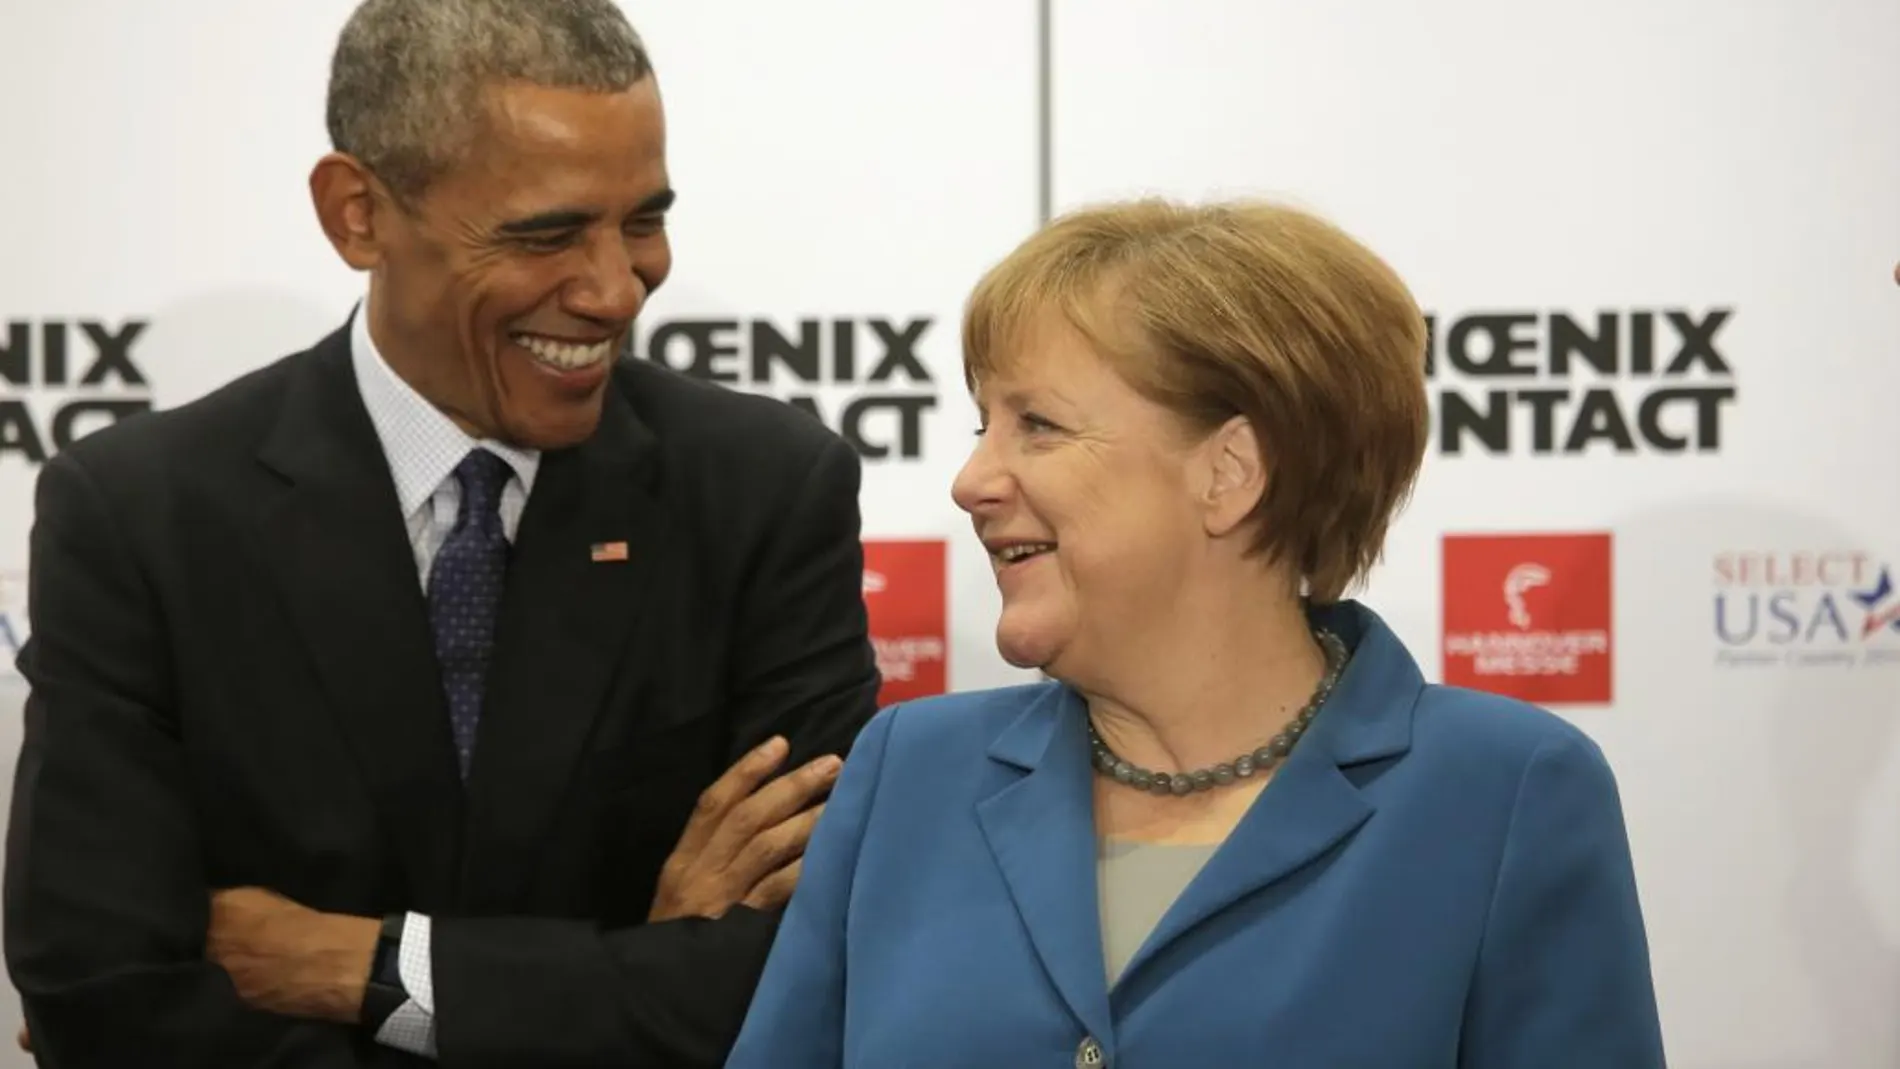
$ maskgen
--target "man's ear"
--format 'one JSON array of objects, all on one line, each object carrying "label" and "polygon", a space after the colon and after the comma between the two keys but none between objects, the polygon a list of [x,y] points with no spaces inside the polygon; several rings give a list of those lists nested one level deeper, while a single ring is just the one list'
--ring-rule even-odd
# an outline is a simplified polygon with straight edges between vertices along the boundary
[{"label": "man's ear", "polygon": [[321,158],[310,173],[309,184],[313,203],[322,229],[341,258],[353,269],[367,272],[382,262],[390,203],[376,179],[355,157],[333,151]]},{"label": "man's ear", "polygon": [[1270,476],[1259,438],[1250,422],[1244,416],[1233,416],[1203,443],[1203,463],[1207,465],[1203,506],[1206,530],[1212,537],[1223,537],[1238,529],[1263,498],[1268,488]]}]

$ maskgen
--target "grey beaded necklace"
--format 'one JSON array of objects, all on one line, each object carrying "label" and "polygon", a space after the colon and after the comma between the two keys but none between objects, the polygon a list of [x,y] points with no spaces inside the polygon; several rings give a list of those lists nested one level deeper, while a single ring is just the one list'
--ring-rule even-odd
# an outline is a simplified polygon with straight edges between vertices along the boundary
[{"label": "grey beaded necklace", "polygon": [[1347,659],[1347,650],[1342,640],[1326,629],[1316,629],[1315,635],[1322,647],[1326,661],[1326,669],[1313,695],[1292,722],[1268,743],[1231,761],[1186,773],[1170,774],[1150,771],[1128,763],[1115,754],[1098,734],[1092,722],[1087,725],[1095,769],[1102,775],[1140,790],[1160,794],[1182,795],[1228,785],[1270,771],[1289,753],[1337,684]]}]

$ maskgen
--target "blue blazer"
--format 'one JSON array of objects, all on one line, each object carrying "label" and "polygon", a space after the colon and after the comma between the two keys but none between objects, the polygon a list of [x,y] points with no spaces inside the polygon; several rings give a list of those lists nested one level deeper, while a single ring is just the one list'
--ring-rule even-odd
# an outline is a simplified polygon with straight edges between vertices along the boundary
[{"label": "blue blazer", "polygon": [[1425,683],[1416,662],[1376,614],[1351,601],[1313,612],[1355,651],[1334,696],[1244,817],[1111,987],[1107,986],[1097,910],[1090,764],[1082,700],[1062,684],[1046,683],[935,698],[884,709],[860,736],[819,824],[728,1069],[928,1069],[1104,1065],[1112,1069],[1348,1069],[1653,1069],[1665,1065],[1643,923],[1615,780],[1597,745],[1563,719],[1514,700]]}]

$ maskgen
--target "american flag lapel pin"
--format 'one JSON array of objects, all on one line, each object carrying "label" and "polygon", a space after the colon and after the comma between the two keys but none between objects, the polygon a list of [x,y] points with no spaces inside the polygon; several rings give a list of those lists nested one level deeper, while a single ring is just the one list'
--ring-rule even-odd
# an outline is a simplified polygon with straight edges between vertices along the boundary
[{"label": "american flag lapel pin", "polygon": [[626,541],[594,542],[590,548],[590,558],[592,562],[623,562],[629,560],[629,549]]}]

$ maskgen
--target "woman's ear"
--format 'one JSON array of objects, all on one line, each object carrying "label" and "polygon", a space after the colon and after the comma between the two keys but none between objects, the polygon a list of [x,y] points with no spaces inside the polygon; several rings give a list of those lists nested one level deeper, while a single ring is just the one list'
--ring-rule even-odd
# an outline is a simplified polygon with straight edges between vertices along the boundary
[{"label": "woman's ear", "polygon": [[1233,416],[1203,443],[1203,462],[1208,466],[1203,503],[1206,531],[1213,537],[1225,537],[1239,528],[1264,497],[1270,479],[1260,441],[1251,424],[1244,416]]}]

